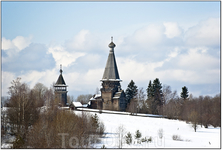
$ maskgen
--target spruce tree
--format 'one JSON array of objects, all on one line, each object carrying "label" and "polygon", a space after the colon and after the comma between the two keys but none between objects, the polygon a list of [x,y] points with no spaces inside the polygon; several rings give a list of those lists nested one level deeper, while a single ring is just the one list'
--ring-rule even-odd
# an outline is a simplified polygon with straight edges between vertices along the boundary
[{"label": "spruce tree", "polygon": [[126,143],[130,145],[131,143],[132,145],[132,136],[130,132],[129,131],[125,137],[126,141]]},{"label": "spruce tree", "polygon": [[185,85],[183,88],[182,86],[181,98],[183,98],[185,100],[188,96],[188,89]]},{"label": "spruce tree", "polygon": [[137,93],[138,90],[136,85],[135,84],[133,80],[132,79],[130,83],[129,83],[125,93],[126,93],[126,100],[129,104],[130,102],[131,99],[136,97]]},{"label": "spruce tree", "polygon": [[163,104],[163,99],[162,86],[158,78],[156,78],[153,82],[153,83],[152,85],[150,80],[147,90],[147,101],[149,108],[149,113],[156,114],[158,114],[157,108],[158,106],[162,106]]},{"label": "spruce tree", "polygon": [[142,137],[142,135],[140,131],[138,129],[135,133],[135,138],[138,139]]},{"label": "spruce tree", "polygon": [[163,103],[162,101],[163,99],[162,86],[158,78],[156,78],[153,82],[153,89],[154,93],[153,94],[155,102],[156,100],[157,105],[161,106]]},{"label": "spruce tree", "polygon": [[149,99],[153,97],[153,88],[151,83],[151,79],[149,82],[149,84],[147,90],[147,98]]}]

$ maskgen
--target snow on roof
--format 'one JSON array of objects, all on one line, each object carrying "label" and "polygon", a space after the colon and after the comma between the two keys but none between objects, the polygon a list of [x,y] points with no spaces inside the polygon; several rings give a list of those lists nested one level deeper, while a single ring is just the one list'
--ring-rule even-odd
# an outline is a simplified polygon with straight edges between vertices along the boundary
[{"label": "snow on roof", "polygon": [[117,99],[121,97],[113,97],[113,99]]},{"label": "snow on roof", "polygon": [[90,100],[94,100],[96,99],[92,97],[91,99],[90,97]]},{"label": "snow on roof", "polygon": [[101,94],[96,94],[95,97],[96,98],[101,96]]},{"label": "snow on roof", "polygon": [[73,102],[73,105],[76,107],[82,107],[82,104],[79,102]]},{"label": "snow on roof", "polygon": [[87,108],[88,104],[84,104],[81,106]]},{"label": "snow on roof", "polygon": [[91,96],[90,100],[97,100],[95,99],[101,97],[101,92],[100,94],[95,94],[92,98]]},{"label": "snow on roof", "polygon": [[122,80],[120,79],[102,79],[99,81],[118,81],[122,82]]}]

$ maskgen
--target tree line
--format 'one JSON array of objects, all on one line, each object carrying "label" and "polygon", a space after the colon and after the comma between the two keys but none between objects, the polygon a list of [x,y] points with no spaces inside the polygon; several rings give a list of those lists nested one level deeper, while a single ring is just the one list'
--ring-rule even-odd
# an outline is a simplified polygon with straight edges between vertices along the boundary
[{"label": "tree line", "polygon": [[[6,134],[10,134],[16,137],[15,141],[13,143],[13,148],[79,148],[86,148],[91,147],[93,143],[98,142],[99,138],[103,135],[105,128],[103,124],[96,115],[94,116],[87,113],[82,113],[81,115],[77,115],[68,110],[68,112],[58,108],[58,104],[55,103],[54,98],[54,90],[52,85],[49,89],[41,83],[37,83],[32,89],[25,83],[21,83],[21,78],[17,78],[11,82],[11,86],[8,88],[10,97],[5,101],[4,108],[8,108],[2,112],[1,117],[1,134],[2,140]],[[66,136],[67,140],[62,143],[63,136]]]},{"label": "tree line", "polygon": [[213,127],[221,126],[221,97],[219,93],[213,97],[209,96],[205,96],[193,97],[193,95],[188,93],[188,88],[184,85],[181,90],[180,96],[178,96],[177,91],[172,91],[170,86],[165,85],[161,86],[163,85],[157,77],[153,82],[150,80],[147,87],[146,91],[142,88],[138,88],[133,80],[131,80],[125,92],[126,96],[126,100],[128,103],[127,110],[133,114],[140,113],[147,113],[151,114],[162,115],[170,119],[178,119],[190,122],[194,125],[194,129],[198,124],[207,128],[210,125],[215,126]]}]

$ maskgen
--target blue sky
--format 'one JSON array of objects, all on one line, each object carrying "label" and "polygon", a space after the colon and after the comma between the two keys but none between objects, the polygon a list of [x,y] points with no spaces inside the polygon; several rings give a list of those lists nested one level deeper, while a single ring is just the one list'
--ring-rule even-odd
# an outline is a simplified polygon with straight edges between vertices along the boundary
[{"label": "blue sky", "polygon": [[63,74],[66,82],[69,86],[69,94],[76,97],[80,94],[94,94],[97,87],[100,88],[100,80],[102,77],[109,50],[110,37],[114,36],[114,43],[116,44],[115,53],[120,76],[123,81],[121,84],[124,90],[132,78],[138,86],[146,89],[149,81],[158,78],[163,85],[170,85],[172,90],[177,90],[179,96],[182,86],[187,86],[190,93],[196,96],[203,95],[214,95],[220,93],[220,2],[1,2],[2,6],[2,95],[7,95],[7,88],[12,80],[19,76],[32,87],[38,82],[44,83],[48,88],[52,83],[56,81],[59,75],[59,65],[63,63]]}]

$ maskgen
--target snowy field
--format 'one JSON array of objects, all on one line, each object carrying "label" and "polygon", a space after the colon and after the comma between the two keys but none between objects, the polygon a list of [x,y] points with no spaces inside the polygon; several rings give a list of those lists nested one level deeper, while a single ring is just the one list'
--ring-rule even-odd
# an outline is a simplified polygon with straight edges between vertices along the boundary
[{"label": "snowy field", "polygon": [[[211,126],[207,129],[203,127],[198,126],[197,131],[198,132],[194,132],[191,124],[187,124],[186,122],[177,120],[171,120],[163,118],[144,117],[138,116],[125,115],[115,114],[102,113],[102,114],[97,113],[100,119],[104,123],[105,127],[105,132],[106,134],[104,138],[101,138],[101,142],[95,145],[94,148],[101,148],[104,144],[106,148],[118,148],[118,140],[116,132],[118,127],[122,124],[125,129],[125,136],[127,132],[131,132],[133,139],[133,144],[129,145],[124,142],[122,148],[220,148],[220,128],[215,128]],[[144,142],[140,144],[134,143],[135,139],[134,136],[137,129],[142,133],[142,138],[147,138],[152,137],[152,142]],[[161,139],[159,138],[158,133],[159,129],[163,129],[163,138]],[[180,141],[173,140],[171,136],[176,135],[180,136]],[[79,111],[74,111],[75,113],[80,115],[83,112]],[[87,112],[91,114],[95,114],[95,112]]]}]

